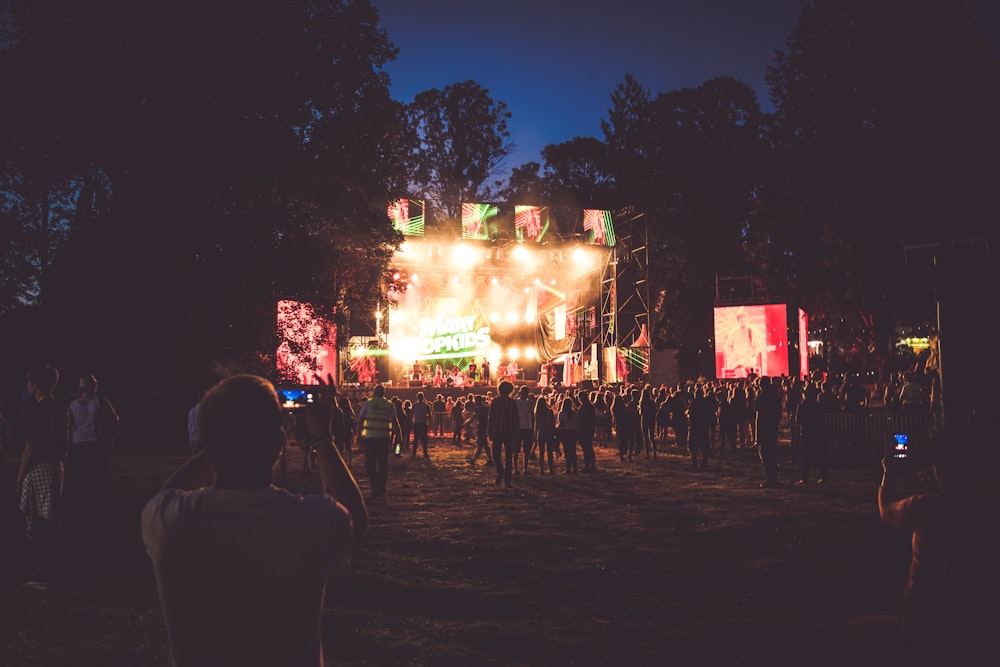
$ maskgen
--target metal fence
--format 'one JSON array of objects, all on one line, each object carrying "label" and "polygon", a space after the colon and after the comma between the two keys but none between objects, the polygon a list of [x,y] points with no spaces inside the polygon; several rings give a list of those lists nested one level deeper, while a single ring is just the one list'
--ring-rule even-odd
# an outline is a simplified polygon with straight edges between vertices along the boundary
[{"label": "metal fence", "polygon": [[[832,467],[864,467],[878,465],[886,451],[895,441],[894,434],[908,435],[910,458],[914,465],[925,466],[930,464],[930,442],[932,426],[929,414],[925,412],[874,411],[825,415],[826,451],[828,465]],[[946,418],[946,425],[955,437],[961,441],[978,445],[985,444],[994,451],[1000,449],[1000,410],[978,411],[950,411]],[[792,423],[791,433],[792,455],[797,462],[800,457],[798,430]]]}]

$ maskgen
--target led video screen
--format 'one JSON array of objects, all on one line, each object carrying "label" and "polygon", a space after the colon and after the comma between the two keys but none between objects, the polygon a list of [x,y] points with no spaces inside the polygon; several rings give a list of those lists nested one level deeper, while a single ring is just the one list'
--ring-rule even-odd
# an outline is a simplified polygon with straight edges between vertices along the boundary
[{"label": "led video screen", "polygon": [[715,308],[715,333],[716,377],[720,379],[746,378],[752,376],[776,376],[787,375],[789,371],[788,352],[788,330],[786,306],[782,304],[723,307]]}]

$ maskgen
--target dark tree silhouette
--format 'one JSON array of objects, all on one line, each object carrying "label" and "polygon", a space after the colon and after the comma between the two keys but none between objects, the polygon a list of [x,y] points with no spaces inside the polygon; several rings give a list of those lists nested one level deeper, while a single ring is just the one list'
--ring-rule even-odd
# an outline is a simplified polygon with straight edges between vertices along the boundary
[{"label": "dark tree silhouette", "polygon": [[429,215],[455,220],[460,218],[460,207],[463,202],[475,202],[492,196],[487,183],[502,169],[506,157],[513,151],[514,145],[508,141],[507,121],[511,115],[504,102],[491,98],[488,90],[471,80],[445,86],[444,90],[432,89],[418,93],[407,110],[411,130],[417,138],[417,144],[406,160],[411,187],[433,205]]},{"label": "dark tree silhouette", "polygon": [[[0,58],[7,93],[2,119],[11,134],[3,144],[4,184],[29,178],[35,185],[66,182],[71,176],[93,204],[78,217],[92,219],[67,237],[80,246],[65,253],[58,287],[60,310],[46,313],[47,321],[69,332],[68,322],[100,324],[73,327],[62,353],[100,358],[124,374],[197,385],[217,366],[269,372],[275,346],[275,300],[284,296],[312,302],[326,314],[344,318],[350,307],[365,308],[377,295],[387,261],[398,239],[387,222],[384,201],[399,193],[403,132],[402,106],[390,100],[383,65],[396,55],[372,5],[362,0],[292,0],[282,3],[190,2],[155,7],[115,0],[94,5],[58,0],[8,3],[12,45]],[[52,174],[28,167],[52,163]]]},{"label": "dark tree silhouette", "polygon": [[766,74],[776,109],[770,140],[776,153],[759,198],[760,214],[751,231],[756,260],[767,271],[786,278],[797,301],[822,318],[830,339],[851,354],[886,348],[895,322],[933,313],[925,268],[915,272],[905,265],[905,245],[993,235],[991,188],[1000,174],[995,156],[1000,145],[996,116],[1000,110],[998,60],[960,3],[939,1],[915,3],[898,0],[818,0],[804,4],[800,20]]}]

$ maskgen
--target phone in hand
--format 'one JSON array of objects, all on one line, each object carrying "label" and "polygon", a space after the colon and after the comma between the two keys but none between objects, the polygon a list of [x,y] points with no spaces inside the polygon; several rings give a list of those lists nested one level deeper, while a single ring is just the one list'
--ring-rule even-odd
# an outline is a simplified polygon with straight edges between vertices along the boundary
[{"label": "phone in hand", "polygon": [[894,445],[892,453],[892,457],[897,460],[903,460],[907,459],[909,455],[908,448],[908,434],[894,434]]}]

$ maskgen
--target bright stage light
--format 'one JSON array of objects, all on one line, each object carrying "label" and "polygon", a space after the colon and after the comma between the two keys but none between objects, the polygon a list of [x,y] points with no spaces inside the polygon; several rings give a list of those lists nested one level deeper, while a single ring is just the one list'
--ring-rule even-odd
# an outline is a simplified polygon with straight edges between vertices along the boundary
[{"label": "bright stage light", "polygon": [[583,248],[577,247],[572,253],[574,261],[579,265],[585,266],[590,264],[590,258],[589,254]]},{"label": "bright stage light", "polygon": [[524,293],[526,294],[530,293],[530,288],[528,287],[524,287],[523,290]]},{"label": "bright stage light", "polygon": [[411,364],[420,355],[419,340],[414,338],[391,337],[389,344],[389,355],[394,358]]},{"label": "bright stage light", "polygon": [[512,255],[515,259],[520,260],[525,260],[528,256],[528,252],[523,245],[516,245],[512,251]]},{"label": "bright stage light", "polygon": [[513,361],[518,359],[520,356],[520,349],[516,347],[512,347],[508,349],[507,356]]},{"label": "bright stage light", "polygon": [[471,255],[470,247],[463,243],[456,243],[451,250],[451,260],[454,265],[466,265],[470,263]]},{"label": "bright stage light", "polygon": [[500,319],[500,315],[496,312],[491,312],[489,316],[490,321],[495,323],[496,321],[497,323]]},{"label": "bright stage light", "polygon": [[525,357],[528,359],[533,360],[537,359],[537,352],[534,347],[528,347],[525,351]]},{"label": "bright stage light", "polygon": [[516,323],[519,319],[517,313],[513,311],[509,311],[506,316],[506,321],[512,323]]},{"label": "bright stage light", "polygon": [[489,281],[491,285],[498,285],[499,283],[499,279],[495,276],[489,279],[491,280]]}]

